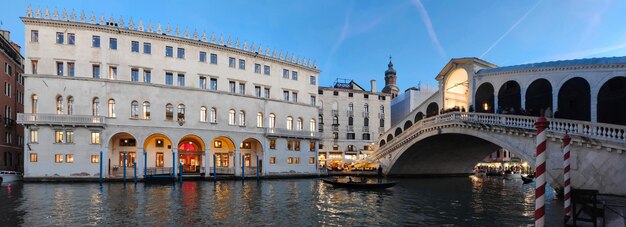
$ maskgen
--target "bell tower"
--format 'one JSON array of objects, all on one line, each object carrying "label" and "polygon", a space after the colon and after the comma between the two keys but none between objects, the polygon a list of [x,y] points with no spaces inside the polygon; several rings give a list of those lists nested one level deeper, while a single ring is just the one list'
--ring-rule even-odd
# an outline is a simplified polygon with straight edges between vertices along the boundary
[{"label": "bell tower", "polygon": [[396,84],[397,77],[396,75],[396,71],[393,67],[393,64],[391,60],[391,55],[389,58],[390,60],[388,64],[388,68],[385,72],[385,78],[384,76],[385,82],[385,87],[382,89],[382,93],[386,93],[391,94],[392,99],[398,96],[399,90],[399,89]]}]

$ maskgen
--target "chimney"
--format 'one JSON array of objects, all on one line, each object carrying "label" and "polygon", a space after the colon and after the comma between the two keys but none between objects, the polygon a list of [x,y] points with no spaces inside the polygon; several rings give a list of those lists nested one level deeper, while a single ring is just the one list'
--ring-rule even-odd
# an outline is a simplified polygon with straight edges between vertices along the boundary
[{"label": "chimney", "polygon": [[376,93],[376,80],[371,80],[371,91],[372,93]]},{"label": "chimney", "polygon": [[4,37],[6,40],[10,41],[10,31],[6,30],[0,30],[0,35]]}]

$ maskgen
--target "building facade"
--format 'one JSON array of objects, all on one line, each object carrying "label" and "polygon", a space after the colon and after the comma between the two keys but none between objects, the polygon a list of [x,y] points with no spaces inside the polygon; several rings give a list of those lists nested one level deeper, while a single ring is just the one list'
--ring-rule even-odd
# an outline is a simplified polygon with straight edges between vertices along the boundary
[{"label": "building facade", "polygon": [[0,73],[0,77],[4,85],[4,92],[0,99],[0,105],[3,109],[1,116],[0,134],[3,138],[0,144],[0,170],[5,170],[22,171],[23,167],[22,157],[23,151],[23,127],[16,124],[17,113],[23,112],[24,106],[24,81],[22,76],[24,67],[23,64],[23,58],[20,52],[20,47],[10,40],[10,32],[6,31],[0,30],[0,64],[3,68],[2,73]]},{"label": "building facade", "polygon": [[316,150],[319,139],[317,131],[317,79],[320,72],[312,62],[257,47],[222,37],[183,33],[177,27],[174,35],[169,26],[163,31],[160,23],[156,26],[118,20],[82,16],[41,13],[38,8],[34,13],[30,9],[22,20],[25,24],[27,101],[19,122],[26,126],[25,177],[98,177],[101,173],[104,178],[132,177],[136,173],[138,177],[159,173],[178,173],[178,162],[182,165],[184,174],[197,174],[207,176],[214,174],[251,175],[309,174],[317,172]]},{"label": "building facade", "polygon": [[372,89],[368,91],[364,89],[354,82],[349,80],[344,80],[338,79],[332,87],[320,87],[318,93],[319,100],[318,104],[319,110],[319,130],[322,134],[323,138],[319,148],[319,165],[324,167],[341,169],[345,165],[352,163],[362,159],[374,150],[375,142],[378,137],[390,127],[390,106],[391,94],[376,92],[375,80],[372,80]]}]

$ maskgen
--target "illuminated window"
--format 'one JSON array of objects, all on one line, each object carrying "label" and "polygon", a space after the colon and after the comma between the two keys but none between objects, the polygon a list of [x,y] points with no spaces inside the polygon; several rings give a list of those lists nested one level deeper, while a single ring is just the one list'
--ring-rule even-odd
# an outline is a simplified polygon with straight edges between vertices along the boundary
[{"label": "illuminated window", "polygon": [[139,117],[139,105],[137,101],[132,101],[131,104],[131,119],[138,119]]},{"label": "illuminated window", "polygon": [[115,112],[115,100],[113,99],[109,99],[108,102],[108,114],[107,116],[111,118],[112,118],[116,117]]},{"label": "illuminated window", "polygon": [[315,146],[316,142],[314,141],[310,141],[310,146],[309,150],[312,152],[315,151]]},{"label": "illuminated window", "polygon": [[289,116],[288,118],[287,116],[286,128],[289,130],[293,130],[293,118]]},{"label": "illuminated window", "polygon": [[240,111],[239,114],[239,126],[245,126],[246,124],[245,111]]},{"label": "illuminated window", "polygon": [[214,143],[214,148],[222,148],[222,141],[220,140],[215,140]]},{"label": "illuminated window", "polygon": [[164,167],[164,156],[163,152],[157,152],[156,157],[156,167]]},{"label": "illuminated window", "polygon": [[37,153],[30,153],[30,162],[38,162],[38,158]]},{"label": "illuminated window", "polygon": [[300,151],[300,140],[295,140],[294,143],[294,150],[299,151]]},{"label": "illuminated window", "polygon": [[30,143],[38,143],[38,130],[34,129],[31,129],[30,132]]},{"label": "illuminated window", "polygon": [[293,164],[293,157],[288,157],[287,162],[289,164]]},{"label": "illuminated window", "polygon": [[257,127],[259,127],[259,128],[263,127],[263,114],[262,112],[258,112],[257,115]]},{"label": "illuminated window", "polygon": [[295,165],[296,164],[300,164],[300,159],[301,158],[298,157],[294,158]]},{"label": "illuminated window", "polygon": [[180,121],[184,121],[185,119],[185,106],[183,104],[179,104],[177,110],[177,120]]},{"label": "illuminated window", "polygon": [[207,122],[207,108],[203,106],[200,109],[200,122]]},{"label": "illuminated window", "polygon": [[64,132],[59,130],[58,130],[56,131],[55,132],[55,142],[58,143],[62,143],[65,141],[63,140]]},{"label": "illuminated window", "polygon": [[91,132],[91,144],[100,144],[100,132]]},{"label": "illuminated window", "polygon": [[55,154],[55,163],[62,163],[63,161],[63,155],[61,154]]},{"label": "illuminated window", "polygon": [[287,149],[290,151],[292,151],[294,146],[294,141],[288,140],[287,143]]},{"label": "illuminated window", "polygon": [[240,147],[242,149],[251,149],[251,143],[249,142],[243,142]]},{"label": "illuminated window", "polygon": [[313,157],[309,157],[309,159],[308,163],[311,164],[315,164],[315,158]]},{"label": "illuminated window", "polygon": [[234,125],[236,124],[235,119],[235,110],[231,109],[230,111],[229,109],[229,125]]},{"label": "illuminated window", "polygon": [[271,128],[275,128],[275,114],[271,113],[269,116],[269,122],[268,127]]},{"label": "illuminated window", "polygon": [[174,120],[173,119],[173,105],[168,103],[167,105],[166,103],[165,120],[170,121]]},{"label": "illuminated window", "polygon": [[156,142],[155,147],[164,147],[164,143],[163,139],[156,139],[155,142],[155,144]]},{"label": "illuminated window", "polygon": [[74,155],[70,154],[67,154],[66,157],[66,163],[73,163],[74,161]]},{"label": "illuminated window", "polygon": [[270,139],[269,144],[270,149],[276,149],[276,139]]},{"label": "illuminated window", "polygon": [[275,164],[276,162],[276,157],[270,157],[269,163],[271,164]]},{"label": "illuminated window", "polygon": [[66,143],[73,143],[74,133],[73,131],[67,131],[65,132],[66,136]]},{"label": "illuminated window", "polygon": [[100,156],[98,155],[91,155],[91,163],[99,163],[100,161]]},{"label": "illuminated window", "polygon": [[148,101],[144,101],[142,107],[142,112],[143,116],[142,117],[147,120],[150,119],[150,103]]}]

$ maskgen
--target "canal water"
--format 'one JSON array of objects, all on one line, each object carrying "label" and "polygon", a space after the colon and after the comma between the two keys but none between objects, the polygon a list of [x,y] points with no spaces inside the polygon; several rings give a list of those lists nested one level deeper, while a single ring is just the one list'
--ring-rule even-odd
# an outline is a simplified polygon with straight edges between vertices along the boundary
[{"label": "canal water", "polygon": [[[298,179],[231,181],[212,182],[208,181],[190,181],[179,184],[159,185],[108,183],[101,186],[97,183],[24,183],[2,184],[0,188],[0,226],[96,225],[133,226],[137,225],[162,226],[180,225],[275,226],[325,226],[329,225],[366,226],[374,225],[451,226],[533,226],[534,204],[534,184],[523,185],[521,180],[506,180],[499,177],[480,177],[471,176],[452,178],[402,179],[399,184],[392,188],[381,191],[367,191],[336,188],[326,185],[317,179]],[[562,203],[554,199],[555,193],[548,187],[547,194],[547,226],[561,226]]]}]

